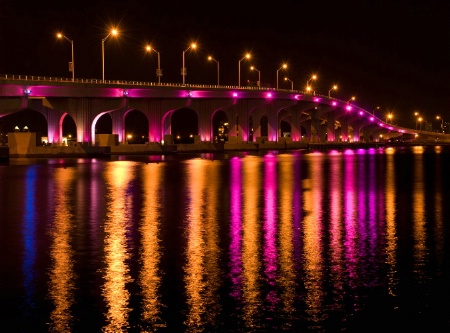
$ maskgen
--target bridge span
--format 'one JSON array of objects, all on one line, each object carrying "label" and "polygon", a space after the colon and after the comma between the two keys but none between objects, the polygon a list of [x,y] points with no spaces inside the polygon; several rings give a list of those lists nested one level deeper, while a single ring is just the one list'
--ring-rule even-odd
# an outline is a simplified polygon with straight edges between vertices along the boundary
[{"label": "bridge span", "polygon": [[[190,84],[162,84],[145,82],[107,81],[87,79],[49,78],[45,77],[18,75],[0,75],[0,118],[30,108],[44,115],[48,128],[47,136],[49,144],[64,145],[62,126],[64,118],[69,116],[74,120],[77,130],[76,139],[79,144],[96,145],[96,126],[98,119],[108,113],[112,120],[112,134],[117,135],[119,144],[126,143],[125,119],[130,111],[137,110],[144,114],[148,122],[148,141],[161,144],[174,142],[171,126],[172,115],[175,111],[186,108],[192,109],[197,114],[198,120],[197,142],[214,142],[215,130],[212,117],[219,111],[225,112],[228,123],[228,143],[271,142],[300,142],[315,143],[338,142],[378,142],[401,136],[408,136],[412,139],[419,137],[425,137],[431,133],[400,127],[384,122],[373,114],[353,104],[323,95],[306,93],[301,91],[256,87],[217,86]],[[287,138],[281,130],[281,122],[289,123],[290,129]],[[448,139],[449,135],[432,133],[433,137],[440,137]],[[263,117],[268,117],[266,122],[261,121]]]}]

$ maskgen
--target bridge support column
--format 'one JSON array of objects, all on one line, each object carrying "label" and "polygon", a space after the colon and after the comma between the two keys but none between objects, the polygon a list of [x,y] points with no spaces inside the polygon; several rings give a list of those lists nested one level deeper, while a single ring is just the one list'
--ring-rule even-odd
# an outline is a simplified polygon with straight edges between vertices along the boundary
[{"label": "bridge support column", "polygon": [[336,118],[335,114],[330,112],[330,113],[327,114],[327,141],[330,142],[334,142],[336,141],[336,137],[335,124]]},{"label": "bridge support column", "polygon": [[342,140],[343,142],[347,142],[349,138],[348,133],[348,120],[346,119],[341,119],[340,124],[341,122],[341,134]]},{"label": "bridge support column", "polygon": [[355,142],[359,142],[360,140],[360,133],[361,125],[356,123],[352,123],[353,133],[353,141]]}]

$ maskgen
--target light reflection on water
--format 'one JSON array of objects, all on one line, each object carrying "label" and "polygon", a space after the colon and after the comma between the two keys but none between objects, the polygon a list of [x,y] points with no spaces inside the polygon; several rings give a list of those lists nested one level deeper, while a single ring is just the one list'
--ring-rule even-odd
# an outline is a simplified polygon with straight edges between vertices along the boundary
[{"label": "light reflection on water", "polygon": [[450,165],[450,153],[444,149],[409,149],[385,149],[303,154],[279,154],[272,152],[258,156],[249,154],[160,160],[156,163],[123,157],[114,161],[82,160],[44,160],[27,164],[0,166],[0,207],[1,299],[9,306],[1,315],[17,322],[17,332],[70,332],[96,331],[117,332],[312,331],[359,331],[364,328],[402,325],[406,319],[414,321],[417,327],[450,326],[443,303],[450,295],[448,286],[450,215],[447,171]]}]

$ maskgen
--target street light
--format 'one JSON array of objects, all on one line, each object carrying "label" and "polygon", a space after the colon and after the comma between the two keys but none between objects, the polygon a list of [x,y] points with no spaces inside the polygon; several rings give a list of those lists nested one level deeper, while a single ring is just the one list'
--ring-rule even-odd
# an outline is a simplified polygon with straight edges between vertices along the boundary
[{"label": "street light", "polygon": [[217,63],[217,83],[218,87],[220,85],[219,82],[219,62],[211,56],[209,56],[208,59],[209,61],[213,61]]},{"label": "street light", "polygon": [[156,71],[156,74],[158,78],[158,82],[159,84],[161,83],[161,79],[162,73],[160,66],[160,53],[149,45],[146,46],[146,51],[148,52],[155,51],[153,52],[157,53],[158,61],[158,67]]},{"label": "street light", "polygon": [[247,53],[243,58],[239,60],[238,67],[238,87],[240,87],[241,80],[240,75],[240,65],[241,61],[247,58],[248,59],[250,59],[251,56],[250,53]]},{"label": "street light", "polygon": [[187,52],[190,48],[194,49],[198,46],[194,43],[192,43],[187,49],[183,51],[182,56],[182,68],[181,72],[183,81],[183,86],[185,83],[185,77],[187,73],[186,73],[187,71],[185,65],[185,52]]},{"label": "street light", "polygon": [[421,130],[421,123],[423,119],[424,118],[420,117],[418,118],[419,126],[419,130]]},{"label": "street light", "polygon": [[[310,82],[311,80],[315,80],[317,79],[317,75],[313,74],[315,75],[312,75],[310,79],[307,80],[306,88],[308,92],[309,91],[313,88],[310,87]],[[315,92],[314,93],[315,95]]]},{"label": "street light", "polygon": [[258,71],[258,88],[260,85],[260,81],[261,83],[260,78],[260,70],[259,70],[253,66],[250,67],[251,70],[255,70]]},{"label": "street light", "polygon": [[392,121],[393,115],[394,114],[390,113],[388,115],[387,113],[386,122],[386,123],[390,123],[388,122],[390,121],[392,125]]},{"label": "street light", "polygon": [[441,132],[444,133],[444,121],[442,117],[440,116],[436,116],[436,119],[439,120],[440,118],[441,122]]},{"label": "street light", "polygon": [[419,112],[416,111],[414,114],[414,115],[416,119],[416,131],[418,128],[418,122]]},{"label": "street light", "polygon": [[338,86],[337,88],[337,85],[333,85],[329,91],[328,92],[328,97],[331,98],[331,91],[333,90],[337,90]]},{"label": "street light", "polygon": [[68,42],[72,43],[71,44],[72,62],[69,65],[69,71],[73,72],[72,73],[72,81],[74,81],[74,45],[73,40],[70,39],[61,33],[58,33],[57,36],[57,38],[65,38]]},{"label": "street light", "polygon": [[112,29],[110,33],[104,38],[102,40],[102,81],[106,80],[105,79],[104,68],[104,43],[110,35],[116,36],[118,33],[119,32],[115,29]]},{"label": "street light", "polygon": [[351,103],[350,102],[355,100],[356,98],[357,97],[353,96],[347,101],[347,103]]},{"label": "street light", "polygon": [[288,78],[289,77],[284,77],[286,78],[283,80],[288,81],[291,83],[291,90],[293,90],[293,81]]},{"label": "street light", "polygon": [[287,64],[283,64],[277,71],[277,82],[276,86],[277,90],[279,86],[278,81],[279,83],[279,76],[278,74],[281,69],[285,69],[287,68]]}]

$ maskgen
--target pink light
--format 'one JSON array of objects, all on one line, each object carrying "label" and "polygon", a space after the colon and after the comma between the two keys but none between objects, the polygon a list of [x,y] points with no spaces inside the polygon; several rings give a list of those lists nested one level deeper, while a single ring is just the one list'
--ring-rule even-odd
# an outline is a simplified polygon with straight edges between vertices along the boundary
[{"label": "pink light", "polygon": [[298,100],[302,99],[301,98],[301,95],[295,95],[295,99]]},{"label": "pink light", "polygon": [[346,108],[347,112],[348,111],[352,110],[352,108],[349,104]]},{"label": "pink light", "polygon": [[268,98],[272,98],[273,97],[271,92],[268,92],[266,96]]},{"label": "pink light", "polygon": [[374,121],[374,117],[370,117],[370,121]]},{"label": "pink light", "polygon": [[336,106],[337,104],[336,100],[335,102],[334,100],[332,103],[333,106]]},{"label": "pink light", "polygon": [[316,97],[312,100],[314,100],[314,102],[319,102],[320,100],[320,98]]},{"label": "pink light", "polygon": [[237,92],[233,92],[233,97],[235,98],[239,97],[238,96]]},{"label": "pink light", "polygon": [[361,115],[363,115],[363,112],[361,111],[358,113]]}]

